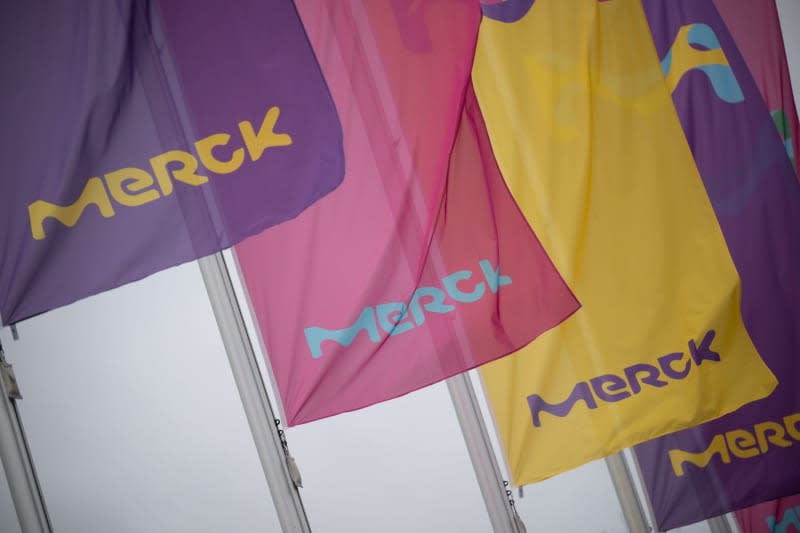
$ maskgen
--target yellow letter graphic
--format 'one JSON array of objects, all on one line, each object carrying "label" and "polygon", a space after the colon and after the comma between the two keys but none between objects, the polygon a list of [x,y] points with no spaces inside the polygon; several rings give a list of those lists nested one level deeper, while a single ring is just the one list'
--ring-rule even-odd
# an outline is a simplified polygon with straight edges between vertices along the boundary
[{"label": "yellow letter graphic", "polygon": [[[684,75],[693,69],[697,69],[705,73],[716,95],[725,102],[736,103],[743,101],[744,96],[713,29],[706,24],[698,23],[686,25],[680,28],[670,49],[662,61],[662,69],[664,73],[666,83],[670,91],[674,92]],[[700,45],[703,49],[696,48],[692,45]]]},{"label": "yellow letter graphic", "polygon": [[769,443],[782,447],[788,447],[792,445],[791,441],[785,438],[784,426],[778,423],[770,421],[766,421],[755,425],[754,428],[759,448],[763,454],[769,449]]},{"label": "yellow letter graphic", "polygon": [[291,145],[293,141],[290,135],[282,133],[275,133],[274,128],[280,113],[279,107],[272,107],[267,112],[257,135],[255,133],[253,127],[248,121],[243,121],[239,123],[240,131],[252,161],[257,161],[261,156],[266,148]]},{"label": "yellow letter graphic", "polygon": [[152,186],[154,182],[152,176],[143,170],[133,167],[128,167],[105,174],[105,180],[112,198],[121,205],[132,207],[139,206],[160,198],[159,192],[153,189],[145,190]]},{"label": "yellow letter graphic", "polygon": [[755,447],[756,443],[756,439],[749,431],[738,429],[730,431],[725,434],[728,447],[732,454],[739,458],[749,458],[760,455],[759,449]]},{"label": "yellow letter graphic", "polygon": [[680,477],[684,475],[683,462],[689,462],[701,468],[707,467],[714,455],[719,454],[720,458],[725,465],[731,462],[730,455],[725,442],[724,436],[720,434],[715,436],[706,450],[696,454],[677,449],[669,450],[668,453],[671,464],[676,476]]},{"label": "yellow letter graphic", "polygon": [[68,227],[73,227],[87,207],[92,204],[97,206],[101,215],[106,218],[114,216],[115,212],[101,180],[97,176],[89,179],[80,196],[74,203],[66,206],[60,206],[41,200],[37,200],[28,206],[31,228],[34,239],[41,240],[46,237],[43,225],[44,220],[51,217],[55,218]]},{"label": "yellow letter graphic", "polygon": [[226,161],[221,161],[215,158],[212,151],[216,147],[226,145],[230,138],[229,134],[222,133],[211,135],[196,142],[195,146],[201,162],[208,170],[217,174],[227,174],[236,171],[242,164],[244,160],[244,150],[241,148],[234,150],[230,160]]},{"label": "yellow letter graphic", "polygon": [[183,182],[191,185],[198,186],[208,182],[208,178],[196,173],[199,164],[193,155],[181,150],[172,150],[151,158],[150,161],[154,173],[164,195],[167,196],[171,194],[173,190],[173,186],[167,166],[170,162],[178,162],[183,164],[182,168],[177,168],[172,171],[172,176],[175,180]]},{"label": "yellow letter graphic", "polygon": [[796,413],[791,415],[786,416],[783,421],[786,429],[789,434],[796,441],[800,442],[800,429],[797,424],[800,423],[800,413]]}]

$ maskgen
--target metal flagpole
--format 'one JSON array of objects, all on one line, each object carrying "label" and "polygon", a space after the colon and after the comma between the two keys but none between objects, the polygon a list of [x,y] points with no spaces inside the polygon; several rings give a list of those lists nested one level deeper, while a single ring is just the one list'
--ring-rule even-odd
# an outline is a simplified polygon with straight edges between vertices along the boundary
[{"label": "metal flagpole", "polygon": [[30,452],[15,402],[21,397],[11,366],[5,359],[2,347],[0,344],[0,416],[0,456],[18,519],[23,533],[51,533],[52,529],[44,502],[42,492],[34,468]]},{"label": "metal flagpole", "polygon": [[653,530],[647,523],[647,519],[636,490],[631,473],[622,451],[604,458],[616,493],[621,506],[628,529],[630,533],[645,533]]},{"label": "metal flagpole", "polygon": [[447,380],[447,385],[462,431],[493,529],[495,533],[524,533],[524,526],[509,501],[498,463],[494,454],[489,437],[472,384],[467,373],[463,373]]},{"label": "metal flagpole", "polygon": [[216,253],[198,261],[234,377],[262,466],[283,531],[288,532],[310,532],[310,526],[297,487],[300,483],[294,466],[284,448],[276,426],[274,413],[261,377],[255,355],[222,253]]},{"label": "metal flagpole", "polygon": [[731,526],[727,519],[726,514],[721,516],[713,517],[708,519],[707,523],[710,529],[711,533],[733,533]]},{"label": "metal flagpole", "polygon": [[[524,527],[507,499],[504,485],[481,414],[473,388],[467,374],[463,373],[446,381],[490,517],[495,533],[516,533],[524,531]],[[377,43],[364,8],[362,2],[350,0],[349,4],[354,13],[353,19],[363,42],[370,73],[374,83],[385,87],[387,76],[381,61],[376,54],[370,52],[378,49]],[[405,175],[411,178],[415,173],[412,151],[404,136],[398,134],[399,130],[392,133],[397,136],[397,151],[401,168]],[[399,110],[389,95],[391,91],[378,91],[378,98],[391,124],[401,124]],[[425,202],[418,187],[414,187],[412,205],[420,212],[426,211]],[[435,247],[431,245],[431,252],[434,263],[438,269],[442,264]],[[400,126],[389,126],[395,128]]]},{"label": "metal flagpole", "polygon": [[[711,533],[735,533],[734,529],[732,528],[725,515],[711,518],[706,521],[710,529]],[[644,484],[642,472],[636,454],[631,450],[631,459],[634,465],[638,479]],[[645,502],[650,513],[650,516],[655,516],[651,504],[645,490]],[[628,472],[629,479],[631,479],[629,470],[625,467]],[[655,527],[654,527],[649,530],[655,530]],[[638,500],[637,498],[637,503],[642,503]],[[621,451],[618,455],[622,455]]]}]

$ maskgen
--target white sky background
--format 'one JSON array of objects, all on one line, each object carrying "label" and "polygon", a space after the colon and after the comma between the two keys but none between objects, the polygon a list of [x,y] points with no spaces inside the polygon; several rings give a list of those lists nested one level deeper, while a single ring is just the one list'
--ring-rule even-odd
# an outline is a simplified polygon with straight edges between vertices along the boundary
[{"label": "white sky background", "polygon": [[[56,533],[155,533],[278,532],[279,526],[198,269],[194,263],[165,271],[133,284],[20,323],[21,341],[13,342],[6,327],[0,334],[8,359],[13,363],[24,397],[20,408]],[[289,445],[300,466],[305,487],[301,492],[314,532],[445,532],[482,533],[492,530],[445,384],[439,384],[384,404],[287,430]],[[527,488],[516,504],[530,532],[625,532],[624,521],[603,461],[599,461]],[[778,0],[796,100],[800,81],[800,0]],[[6,485],[0,481],[0,533],[17,533],[19,529]],[[684,533],[705,533],[709,529],[703,524],[678,530]]]}]

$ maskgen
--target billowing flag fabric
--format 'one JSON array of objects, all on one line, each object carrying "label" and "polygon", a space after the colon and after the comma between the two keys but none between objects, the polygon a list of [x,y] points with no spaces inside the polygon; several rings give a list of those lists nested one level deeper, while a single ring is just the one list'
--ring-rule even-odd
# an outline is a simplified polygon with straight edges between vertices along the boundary
[{"label": "billowing flag fabric", "polygon": [[585,1],[511,1],[486,7],[479,38],[473,78],[500,167],[512,191],[558,269],[581,302],[581,310],[519,352],[481,369],[514,484],[531,483],[649,439],[720,416],[773,391],[776,381],[753,346],[740,314],[741,282],[677,117],[639,0]]},{"label": "billowing flag fabric", "polygon": [[800,368],[800,188],[779,131],[728,30],[710,0],[647,0],[643,1],[654,41],[683,128],[742,282],[741,308],[744,322],[756,348],[780,382],[774,394],[715,421],[638,446],[636,450],[659,527],[668,529],[768,500],[800,492],[800,389],[795,384]]},{"label": "billowing flag fabric", "polygon": [[34,0],[23,2],[3,2],[0,12],[0,56],[5,80],[0,86],[0,156],[4,162],[0,190],[0,313],[6,325],[145,276],[155,271],[219,251],[250,235],[294,217],[336,187],[344,177],[341,128],[333,102],[292,2],[285,0],[245,0],[230,4],[211,1],[68,1],[54,3]]},{"label": "billowing flag fabric", "polygon": [[800,495],[791,496],[763,503],[737,511],[735,515],[741,533],[800,533]]},{"label": "billowing flag fabric", "polygon": [[798,171],[797,160],[800,149],[800,133],[797,129],[798,119],[791,83],[780,23],[775,0],[714,0],[714,3],[738,48],[774,120],[796,172]]},{"label": "billowing flag fabric", "polygon": [[578,306],[516,206],[499,173],[470,83],[470,71],[481,10],[472,0],[422,3],[345,1],[333,3],[308,0],[296,2],[343,123],[346,174],[342,186],[295,219],[240,244],[235,250],[288,423],[294,425],[362,407],[403,394],[515,351],[572,313]]}]

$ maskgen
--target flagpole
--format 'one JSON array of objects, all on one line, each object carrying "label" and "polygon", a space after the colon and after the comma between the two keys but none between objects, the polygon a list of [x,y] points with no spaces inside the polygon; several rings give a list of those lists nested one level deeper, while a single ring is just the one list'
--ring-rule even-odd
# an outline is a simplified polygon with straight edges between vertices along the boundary
[{"label": "flagpole", "polygon": [[6,362],[2,347],[0,344],[0,417],[0,456],[22,533],[51,533],[52,530],[41,490],[15,401],[21,398],[11,366]]},{"label": "flagpole", "polygon": [[720,515],[722,516],[713,517],[708,519],[707,523],[710,529],[711,533],[733,533],[733,529],[727,519],[727,515]]},{"label": "flagpole", "polygon": [[622,451],[604,458],[629,531],[631,533],[647,532],[653,530],[648,526],[647,517],[640,502],[633,480],[633,478]]},{"label": "flagpole", "polygon": [[216,253],[198,261],[233,374],[280,523],[284,532],[310,532],[310,526],[298,491],[289,468],[288,458],[274,423],[275,417],[259,369],[255,355],[222,253]]},{"label": "flagpole", "polygon": [[473,386],[467,373],[462,373],[447,380],[447,385],[466,444],[493,529],[495,533],[523,533],[524,527],[510,504],[498,463],[494,454]]},{"label": "flagpole", "polygon": [[[738,529],[735,530],[728,521],[725,515],[717,517],[713,517],[706,520],[711,533],[736,533]],[[638,458],[635,452],[631,449],[631,458],[638,478],[644,487],[644,480],[641,468],[639,464]],[[655,517],[652,505],[647,494],[646,489],[643,489],[645,503],[650,514],[650,516]],[[632,477],[626,463],[625,463],[628,474],[628,480],[632,479]],[[655,525],[651,530],[656,531]],[[642,501],[637,499],[638,504]],[[616,455],[622,455],[622,451],[620,453]]]}]

